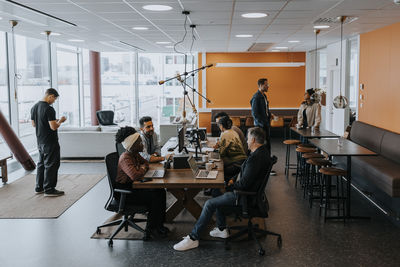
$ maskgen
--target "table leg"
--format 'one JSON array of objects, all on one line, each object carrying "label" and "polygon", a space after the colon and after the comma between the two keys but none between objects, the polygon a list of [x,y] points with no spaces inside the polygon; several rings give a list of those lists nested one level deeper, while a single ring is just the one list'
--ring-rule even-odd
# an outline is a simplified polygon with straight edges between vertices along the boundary
[{"label": "table leg", "polygon": [[8,179],[7,174],[8,176],[7,169],[7,160],[3,160],[5,161],[0,161],[1,173],[2,182],[5,184],[6,182],[7,184]]},{"label": "table leg", "polygon": [[172,222],[180,212],[184,209],[188,210],[197,220],[201,214],[202,208],[193,198],[202,190],[196,188],[194,189],[167,189],[177,200],[167,209],[166,214],[166,222]]}]

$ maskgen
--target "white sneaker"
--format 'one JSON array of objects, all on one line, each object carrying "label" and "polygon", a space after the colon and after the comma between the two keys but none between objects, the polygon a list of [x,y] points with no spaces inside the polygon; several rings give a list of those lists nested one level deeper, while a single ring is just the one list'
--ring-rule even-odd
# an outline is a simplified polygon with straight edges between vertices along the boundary
[{"label": "white sneaker", "polygon": [[218,227],[216,227],[211,231],[209,232],[211,233],[209,233],[211,237],[223,238],[224,239],[229,237],[229,233],[227,229],[225,227],[225,229],[221,231]]},{"label": "white sneaker", "polygon": [[175,244],[173,248],[178,251],[185,251],[190,249],[197,248],[199,245],[199,241],[197,240],[192,240],[189,236],[184,237],[182,241],[176,244]]}]

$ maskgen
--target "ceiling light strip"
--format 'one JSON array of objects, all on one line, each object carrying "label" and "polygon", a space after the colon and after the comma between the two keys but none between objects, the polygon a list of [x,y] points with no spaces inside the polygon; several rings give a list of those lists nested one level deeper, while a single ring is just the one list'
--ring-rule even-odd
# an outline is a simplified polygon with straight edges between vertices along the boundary
[{"label": "ceiling light strip", "polygon": [[305,62],[265,62],[263,63],[216,63],[215,66],[218,67],[298,67],[305,66]]},{"label": "ceiling light strip", "polygon": [[68,24],[68,25],[77,27],[77,25],[73,23],[57,17],[39,10],[36,9],[22,4],[11,0],[7,0],[5,1],[18,6],[29,10],[40,14],[51,18],[62,22]]},{"label": "ceiling light strip", "polygon": [[[77,4],[71,0],[66,0],[70,3],[93,15],[107,22],[123,31],[127,32],[137,37],[138,38],[143,40],[147,42],[153,46],[155,46],[154,43],[146,39],[135,33],[124,28],[117,24],[116,24],[109,20],[83,7],[78,4]],[[111,38],[115,40],[116,40],[119,41],[113,37]]]},{"label": "ceiling light strip", "polygon": [[146,20],[162,33],[166,36],[174,43],[178,42],[168,34],[155,24],[149,19],[145,16],[138,10],[134,7],[133,7],[131,3],[127,2],[126,0],[122,0],[125,4],[129,6],[130,8],[136,12],[142,17]]}]

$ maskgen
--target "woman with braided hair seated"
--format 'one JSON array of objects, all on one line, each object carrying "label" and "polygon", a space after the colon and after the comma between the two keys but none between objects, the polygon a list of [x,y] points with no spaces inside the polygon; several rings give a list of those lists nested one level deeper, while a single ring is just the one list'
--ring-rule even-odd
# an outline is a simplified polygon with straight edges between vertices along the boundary
[{"label": "woman with braided hair seated", "polygon": [[128,194],[126,199],[127,203],[147,206],[149,210],[146,228],[146,234],[145,239],[152,237],[165,237],[169,231],[163,224],[165,220],[166,200],[166,193],[164,189],[132,189],[132,182],[141,180],[149,168],[149,163],[138,153],[143,151],[143,145],[140,135],[134,128],[127,126],[119,129],[116,135],[116,142],[121,143],[126,150],[119,158],[116,182],[116,187],[120,189],[124,189],[133,191],[133,194]]}]

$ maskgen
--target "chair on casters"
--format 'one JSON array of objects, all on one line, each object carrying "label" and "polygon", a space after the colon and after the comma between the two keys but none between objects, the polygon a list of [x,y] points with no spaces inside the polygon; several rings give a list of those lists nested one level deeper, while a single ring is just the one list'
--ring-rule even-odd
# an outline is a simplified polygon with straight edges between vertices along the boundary
[{"label": "chair on casters", "polygon": [[116,143],[116,150],[118,154],[118,156],[121,156],[126,150],[121,143],[117,142]]},{"label": "chair on casters", "polygon": [[[115,181],[117,173],[117,169],[119,156],[117,152],[114,152],[107,155],[105,159],[107,169],[107,173],[110,189],[110,195],[106,203],[104,208],[109,211],[115,212],[119,214],[123,215],[123,218],[118,220],[113,221],[97,227],[96,233],[99,234],[101,233],[101,228],[111,226],[118,225],[118,227],[113,233],[109,239],[108,244],[109,248],[113,246],[113,238],[124,228],[125,231],[128,231],[129,226],[145,234],[145,231],[139,226],[135,223],[142,222],[146,222],[146,219],[135,219],[134,217],[136,213],[144,214],[148,211],[147,207],[138,205],[125,204],[125,200],[127,195],[132,193],[132,191],[119,189],[115,189]],[[116,194],[120,194],[120,197],[119,201],[115,198]]]},{"label": "chair on casters", "polygon": [[114,111],[110,110],[100,110],[96,112],[96,114],[99,124],[105,126],[114,126],[118,125],[114,123]]},{"label": "chair on casters", "polygon": [[264,256],[265,251],[257,238],[258,233],[260,238],[262,236],[273,235],[278,237],[277,242],[278,247],[282,248],[282,238],[280,234],[261,229],[260,229],[258,224],[253,224],[252,219],[255,218],[267,218],[268,216],[269,206],[267,198],[265,194],[265,189],[273,166],[277,161],[277,157],[273,156],[271,159],[272,163],[257,192],[241,191],[235,191],[235,193],[239,195],[238,200],[235,206],[226,206],[219,208],[224,215],[229,215],[234,214],[237,219],[245,218],[249,220],[247,226],[237,226],[229,227],[230,230],[240,230],[226,239],[225,240],[225,249],[230,249],[229,242],[239,238],[247,234],[249,239],[252,238],[258,245],[259,249],[258,251],[260,256]]}]

